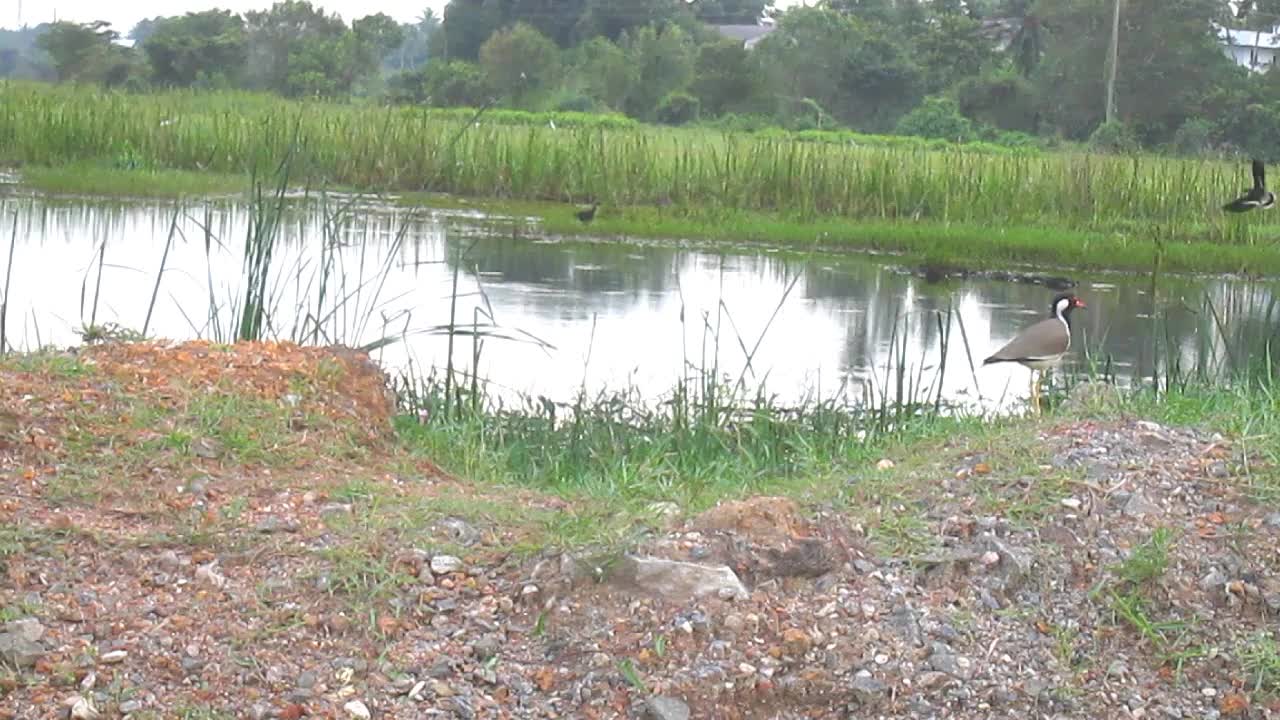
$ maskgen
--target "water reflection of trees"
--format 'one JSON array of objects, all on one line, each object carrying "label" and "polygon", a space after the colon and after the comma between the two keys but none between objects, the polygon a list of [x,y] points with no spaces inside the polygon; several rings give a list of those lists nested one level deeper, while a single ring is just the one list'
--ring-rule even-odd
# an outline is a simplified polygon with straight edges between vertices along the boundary
[{"label": "water reflection of trees", "polygon": [[[840,338],[840,366],[861,375],[888,362],[890,341],[905,336],[909,356],[916,362],[936,364],[942,341],[933,314],[955,309],[962,314],[975,363],[1026,325],[1048,315],[1053,291],[1031,284],[976,281],[929,283],[854,254],[816,258],[770,253],[726,254],[662,246],[536,242],[461,219],[383,207],[339,211],[337,203],[326,209],[295,207],[285,214],[280,241],[291,249],[285,256],[314,255],[324,238],[340,240],[350,259],[362,249],[381,250],[403,236],[397,272],[414,274],[428,264],[452,270],[457,262],[474,290],[475,271],[497,305],[519,305],[544,318],[579,321],[596,313],[618,315],[656,310],[676,292],[680,277],[697,277],[712,285],[721,273],[738,285],[778,294],[797,273],[802,277],[790,302],[809,303]],[[1110,359],[1121,372],[1146,376],[1173,351],[1182,367],[1220,367],[1231,358],[1239,365],[1269,341],[1276,342],[1280,315],[1274,283],[1165,276],[1153,295],[1149,277],[1133,274],[1096,277],[1077,288],[1090,306],[1074,315],[1076,348],[1069,363],[1082,368],[1086,349],[1098,361]],[[201,242],[205,229],[235,256],[252,221],[249,207],[230,201],[130,202],[4,198],[0,208],[17,211],[19,237],[29,243],[82,245],[87,260],[97,242],[126,245],[142,251],[162,246],[175,213],[180,213],[186,241]],[[789,350],[797,363],[817,363],[800,347]],[[957,327],[952,328],[953,351],[964,351]],[[952,367],[966,375],[970,372],[961,354]],[[433,272],[421,281],[441,284],[441,275]],[[763,301],[748,312],[766,312]],[[637,346],[638,362],[644,361],[642,344]]]}]

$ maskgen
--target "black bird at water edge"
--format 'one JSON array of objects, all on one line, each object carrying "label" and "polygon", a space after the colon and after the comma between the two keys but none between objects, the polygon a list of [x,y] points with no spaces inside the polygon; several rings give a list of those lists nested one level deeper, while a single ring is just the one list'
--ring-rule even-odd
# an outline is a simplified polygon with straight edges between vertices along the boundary
[{"label": "black bird at water edge", "polygon": [[1258,208],[1269,209],[1275,206],[1275,194],[1266,188],[1264,162],[1255,158],[1252,162],[1252,172],[1254,183],[1253,187],[1244,191],[1243,195],[1224,206],[1223,209],[1229,212],[1244,212]]}]

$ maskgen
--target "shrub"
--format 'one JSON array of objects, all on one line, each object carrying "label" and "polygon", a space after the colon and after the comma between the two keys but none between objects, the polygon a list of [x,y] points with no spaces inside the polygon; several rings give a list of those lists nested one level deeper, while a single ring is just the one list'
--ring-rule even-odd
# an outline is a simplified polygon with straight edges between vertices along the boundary
[{"label": "shrub", "polygon": [[958,83],[955,89],[955,95],[960,113],[978,123],[992,125],[1003,130],[1014,130],[1033,134],[1038,128],[1038,113],[1036,107],[1034,86],[1025,77],[1009,71],[999,71],[976,77],[968,78]]},{"label": "shrub", "polygon": [[972,122],[961,114],[955,100],[941,96],[933,96],[926,99],[918,106],[907,114],[898,122],[896,129],[897,134],[948,140],[955,142],[967,142],[977,139],[977,133]]},{"label": "shrub", "polygon": [[1213,145],[1215,129],[1213,123],[1207,120],[1198,118],[1191,118],[1184,122],[1175,133],[1172,142],[1173,149],[1179,153],[1189,155],[1198,155],[1206,153]]},{"label": "shrub", "polygon": [[700,113],[700,100],[685,92],[672,92],[665,96],[656,108],[656,119],[661,123],[669,125],[682,125],[696,121]]},{"label": "shrub", "polygon": [[557,112],[569,112],[590,113],[596,111],[598,108],[595,100],[587,96],[579,94],[571,94],[564,97],[557,102],[554,107]]},{"label": "shrub", "polygon": [[481,69],[475,64],[462,61],[438,62],[431,62],[419,69],[393,76],[389,82],[391,98],[394,102],[431,105],[436,107],[477,106],[484,104],[493,94]]},{"label": "shrub", "polygon": [[704,122],[705,126],[728,132],[753,132],[777,126],[777,121],[773,118],[766,115],[727,113],[719,117]]},{"label": "shrub", "polygon": [[1131,153],[1139,150],[1139,143],[1133,128],[1120,121],[1113,121],[1101,125],[1091,134],[1088,143],[1091,148],[1100,152],[1119,153]]}]

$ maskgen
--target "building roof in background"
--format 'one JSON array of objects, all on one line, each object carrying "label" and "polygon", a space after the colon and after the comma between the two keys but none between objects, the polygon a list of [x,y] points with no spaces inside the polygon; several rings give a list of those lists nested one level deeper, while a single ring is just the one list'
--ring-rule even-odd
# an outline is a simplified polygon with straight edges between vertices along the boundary
[{"label": "building roof in background", "polygon": [[1280,49],[1280,34],[1273,31],[1238,30],[1218,27],[1217,31],[1220,41],[1228,45],[1239,47],[1274,49]]},{"label": "building roof in background", "polygon": [[726,25],[714,25],[710,26],[724,37],[742,42],[748,46],[753,45],[766,35],[774,30],[775,26],[771,24],[728,24]]}]

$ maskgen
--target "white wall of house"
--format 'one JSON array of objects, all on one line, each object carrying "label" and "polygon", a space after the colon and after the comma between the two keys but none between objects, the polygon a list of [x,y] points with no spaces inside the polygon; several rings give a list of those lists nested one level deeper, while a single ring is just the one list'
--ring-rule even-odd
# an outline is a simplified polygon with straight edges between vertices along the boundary
[{"label": "white wall of house", "polygon": [[1224,54],[1238,65],[1256,72],[1264,72],[1280,62],[1280,35],[1275,32],[1259,32],[1247,30],[1230,30],[1219,28],[1219,40]]},{"label": "white wall of house", "polygon": [[1267,48],[1232,46],[1224,46],[1225,54],[1238,65],[1257,71],[1265,71],[1275,64],[1280,56],[1274,48]]}]

